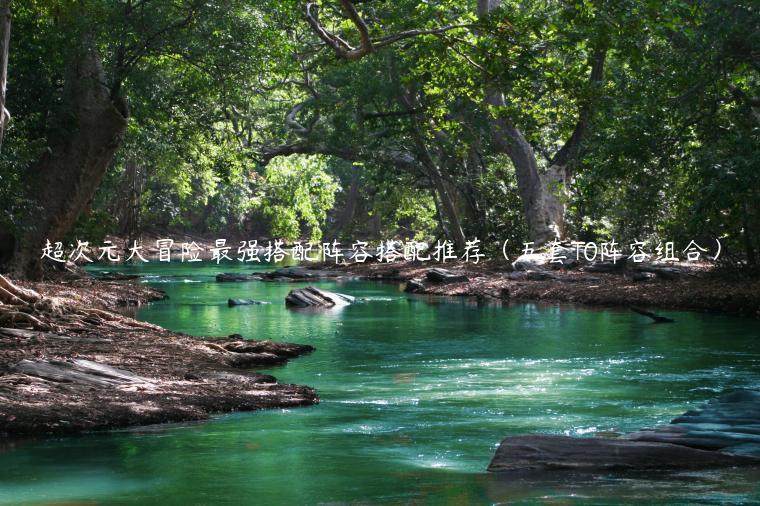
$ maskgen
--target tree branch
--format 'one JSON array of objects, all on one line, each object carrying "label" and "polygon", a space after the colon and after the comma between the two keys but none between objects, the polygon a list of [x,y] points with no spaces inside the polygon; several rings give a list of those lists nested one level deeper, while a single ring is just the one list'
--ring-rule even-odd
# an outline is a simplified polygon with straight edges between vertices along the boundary
[{"label": "tree branch", "polygon": [[335,51],[337,57],[349,61],[358,60],[372,53],[378,48],[387,46],[406,39],[427,35],[438,35],[454,29],[470,27],[466,24],[450,25],[434,29],[423,30],[419,29],[404,31],[372,41],[370,36],[368,26],[357,10],[354,4],[360,2],[356,0],[340,0],[341,6],[359,33],[360,39],[360,46],[356,49],[336,34],[327,30],[319,20],[318,7],[315,1],[307,2],[305,10],[307,21],[319,38]]},{"label": "tree branch", "polygon": [[[577,157],[584,137],[588,129],[593,111],[593,100],[588,100],[581,106],[579,114],[579,119],[571,135],[565,143],[550,161],[550,165],[556,165],[566,167],[568,177],[570,173],[568,165]],[[607,51],[606,47],[594,51],[591,58],[591,71],[589,79],[590,84],[595,87],[602,83],[603,77],[604,67]]]}]

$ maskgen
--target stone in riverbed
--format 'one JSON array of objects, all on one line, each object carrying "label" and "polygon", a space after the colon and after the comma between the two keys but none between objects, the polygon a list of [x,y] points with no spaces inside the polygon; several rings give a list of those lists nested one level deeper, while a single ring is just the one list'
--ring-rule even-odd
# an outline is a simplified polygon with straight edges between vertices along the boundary
[{"label": "stone in riverbed", "polygon": [[333,270],[317,269],[310,269],[299,267],[284,267],[268,273],[263,273],[263,279],[271,281],[298,281],[322,279],[330,279],[342,276],[341,272]]},{"label": "stone in riverbed", "polygon": [[760,392],[748,390],[739,390],[721,396],[712,400],[697,410],[690,410],[675,419],[669,424],[630,434],[629,439],[637,441],[660,442],[671,443],[712,450],[716,450],[726,453],[734,453],[753,456],[760,459]]},{"label": "stone in riverbed", "polygon": [[266,301],[262,301],[251,299],[234,299],[230,298],[228,301],[228,307],[231,307],[245,305],[263,305],[270,303]]},{"label": "stone in riverbed", "polygon": [[457,274],[445,269],[439,268],[434,268],[426,272],[426,279],[436,283],[456,283],[469,281],[466,275]]},{"label": "stone in riverbed", "polygon": [[355,298],[351,296],[322,290],[310,286],[305,288],[291,290],[286,297],[286,305],[290,306],[303,308],[308,307],[320,307],[327,308],[338,307],[348,305],[354,302]]},{"label": "stone in riverbed", "polygon": [[420,280],[412,279],[407,281],[405,286],[404,291],[408,293],[417,293],[422,291],[426,288]]},{"label": "stone in riverbed", "polygon": [[502,441],[487,470],[492,472],[561,469],[588,470],[615,470],[692,469],[721,466],[750,465],[760,464],[760,459],[697,449],[675,444],[632,441],[624,439],[586,438],[545,435],[510,436]]},{"label": "stone in riverbed", "polygon": [[740,390],[715,398],[697,410],[690,410],[667,425],[641,430],[619,439],[577,438],[544,435],[509,437],[503,440],[489,467],[491,471],[562,468],[603,470],[608,469],[688,469],[730,465],[760,465],[760,391]]},{"label": "stone in riverbed", "polygon": [[258,275],[250,275],[234,273],[221,273],[216,276],[216,282],[232,282],[253,281],[260,280],[263,278]]}]

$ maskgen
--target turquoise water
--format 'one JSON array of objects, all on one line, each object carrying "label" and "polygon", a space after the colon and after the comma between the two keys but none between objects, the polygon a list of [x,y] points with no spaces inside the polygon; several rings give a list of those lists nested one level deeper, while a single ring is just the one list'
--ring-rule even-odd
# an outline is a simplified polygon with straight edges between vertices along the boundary
[{"label": "turquoise water", "polygon": [[[627,311],[586,309],[569,306],[478,304],[466,299],[435,299],[404,294],[397,285],[365,282],[319,282],[320,287],[361,297],[357,303],[340,311],[316,313],[287,310],[283,301],[288,291],[304,283],[215,283],[214,274],[224,271],[248,272],[256,267],[172,264],[121,268],[149,275],[146,281],[168,293],[171,299],[143,307],[136,316],[171,329],[198,335],[242,334],[247,337],[313,344],[317,352],[268,371],[284,382],[309,384],[318,390],[322,403],[313,407],[220,416],[209,422],[148,427],[61,439],[0,443],[0,504],[439,504],[587,504],[650,503],[760,504],[760,469],[719,470],[674,474],[555,474],[499,476],[484,471],[499,441],[508,434],[539,433],[591,436],[632,430],[661,423],[728,388],[760,388],[760,328],[758,321],[724,316],[662,311],[678,321],[673,325],[653,325],[645,318]],[[272,304],[227,308],[229,297],[262,299]]]}]

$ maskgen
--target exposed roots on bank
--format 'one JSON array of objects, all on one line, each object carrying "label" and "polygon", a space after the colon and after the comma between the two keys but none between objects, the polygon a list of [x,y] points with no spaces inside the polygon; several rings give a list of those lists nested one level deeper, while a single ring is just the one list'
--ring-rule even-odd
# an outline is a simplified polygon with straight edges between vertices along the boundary
[{"label": "exposed roots on bank", "polygon": [[98,309],[80,307],[58,297],[45,297],[33,290],[18,286],[0,274],[0,327],[27,329],[60,333],[76,333],[91,330],[93,326],[101,326],[112,329],[160,329],[157,326]]}]

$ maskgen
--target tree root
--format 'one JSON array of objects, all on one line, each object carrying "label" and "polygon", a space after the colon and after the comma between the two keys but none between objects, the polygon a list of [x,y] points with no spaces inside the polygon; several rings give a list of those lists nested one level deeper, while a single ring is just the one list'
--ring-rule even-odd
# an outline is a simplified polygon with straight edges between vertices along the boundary
[{"label": "tree root", "polygon": [[7,295],[5,297],[1,294],[7,294],[26,303],[33,304],[39,301],[41,298],[40,294],[32,290],[26,289],[13,284],[9,279],[2,275],[0,275],[0,288],[3,290],[0,293],[0,300],[5,303],[14,304],[18,303],[5,299]]},{"label": "tree root", "polygon": [[19,287],[11,282],[8,278],[0,275],[0,325],[12,328],[29,328],[35,330],[41,330],[59,332],[86,332],[101,327],[123,330],[137,329],[154,330],[163,330],[159,327],[145,322],[140,322],[125,316],[94,308],[82,308],[57,297],[44,297],[35,291]]}]

